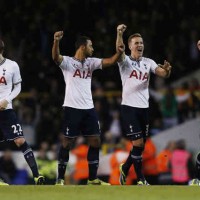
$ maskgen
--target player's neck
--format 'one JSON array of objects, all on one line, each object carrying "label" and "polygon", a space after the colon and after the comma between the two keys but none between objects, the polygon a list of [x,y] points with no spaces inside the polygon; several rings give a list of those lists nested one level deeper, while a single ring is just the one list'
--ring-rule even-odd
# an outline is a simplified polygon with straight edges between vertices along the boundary
[{"label": "player's neck", "polygon": [[81,62],[83,62],[86,58],[84,53],[80,51],[77,51],[75,54],[74,58],[80,61]]},{"label": "player's neck", "polygon": [[137,56],[130,55],[130,57],[132,60],[139,61],[143,58],[140,56],[139,57]]},{"label": "player's neck", "polygon": [[1,63],[4,59],[3,55],[1,53],[0,55],[0,61]]}]

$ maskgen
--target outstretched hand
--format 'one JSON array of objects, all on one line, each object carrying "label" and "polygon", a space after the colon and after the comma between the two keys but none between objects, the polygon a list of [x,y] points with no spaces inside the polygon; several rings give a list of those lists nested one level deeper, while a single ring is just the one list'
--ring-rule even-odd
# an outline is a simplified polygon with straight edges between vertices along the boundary
[{"label": "outstretched hand", "polygon": [[164,63],[165,64],[161,67],[167,71],[170,71],[172,67],[171,66],[169,62],[165,60]]},{"label": "outstretched hand", "polygon": [[59,32],[55,32],[54,35],[54,40],[56,40],[60,41],[62,38],[64,34],[64,32],[62,31],[57,31]]},{"label": "outstretched hand", "polygon": [[163,65],[159,64],[157,65],[167,71],[170,71],[172,67],[169,62],[165,60]]},{"label": "outstretched hand", "polygon": [[120,24],[122,25],[118,25],[117,28],[117,32],[123,34],[127,27],[125,24]]},{"label": "outstretched hand", "polygon": [[169,62],[165,60],[163,65],[159,64],[157,65],[166,71],[166,73],[165,77],[169,77],[170,75],[172,66],[171,66]]}]

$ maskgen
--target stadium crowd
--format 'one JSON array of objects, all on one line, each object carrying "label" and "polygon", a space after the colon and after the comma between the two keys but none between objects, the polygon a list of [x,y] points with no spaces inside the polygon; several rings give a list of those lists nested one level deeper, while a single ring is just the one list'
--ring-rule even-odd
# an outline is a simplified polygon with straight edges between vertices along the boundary
[{"label": "stadium crowd", "polygon": [[[51,166],[56,166],[44,154],[51,149],[57,150],[56,146],[61,138],[61,112],[64,94],[64,84],[61,72],[53,62],[51,56],[51,46],[54,32],[58,30],[64,30],[63,42],[60,48],[68,51],[63,53],[71,55],[74,50],[74,41],[77,35],[82,34],[88,35],[94,39],[95,57],[102,57],[114,54],[116,24],[126,23],[128,28],[125,38],[133,31],[141,33],[145,41],[145,54],[158,62],[167,59],[173,66],[172,76],[163,82],[152,76],[150,84],[150,135],[155,135],[162,131],[200,115],[200,85],[198,79],[194,78],[183,83],[181,87],[172,87],[171,83],[198,69],[200,65],[200,56],[195,44],[200,36],[200,18],[199,14],[200,2],[196,0],[191,2],[174,0],[160,1],[153,0],[139,1],[130,0],[124,4],[121,0],[109,1],[103,0],[67,1],[61,0],[59,2],[45,0],[36,2],[33,8],[31,0],[23,1],[18,0],[10,1],[1,0],[4,8],[0,14],[1,18],[0,35],[6,43],[5,53],[6,57],[11,58],[19,64],[22,77],[22,93],[12,102],[23,127],[26,139],[35,151],[44,151],[37,158],[51,162]],[[119,163],[115,163],[117,153],[123,153],[125,159],[129,151],[128,142],[123,140],[119,107],[121,100],[121,83],[117,65],[105,70],[95,72],[92,82],[92,90],[95,107],[100,119],[102,134],[102,154],[112,154],[110,160],[112,169],[118,169]],[[150,150],[144,152],[144,167],[149,166],[154,162],[158,163],[156,149],[149,141]],[[66,178],[68,183],[85,183],[86,173],[83,178],[76,174]],[[159,169],[148,175],[148,169],[146,175],[150,183],[157,184],[159,180]],[[71,154],[82,157],[86,155],[79,155],[77,150],[80,146],[77,141]],[[103,177],[111,183],[116,184],[115,180],[116,173],[111,176]],[[9,180],[16,170],[13,164],[10,168]],[[135,179],[134,175],[126,180],[131,185]],[[148,156],[153,156],[154,161],[148,162]],[[12,145],[8,147],[14,150],[16,146]],[[178,140],[182,150],[184,145]],[[4,149],[6,145],[1,145],[0,149]],[[55,176],[49,178],[51,183]],[[47,147],[43,147],[43,143],[47,143]],[[74,170],[79,167],[77,162]],[[78,18],[73,14],[78,12]],[[9,152],[4,156],[9,157]],[[83,161],[81,166],[86,166]],[[193,166],[189,166],[190,172]],[[159,55],[161,51],[163,58]],[[191,171],[190,179],[193,176]],[[84,146],[84,141],[80,144]],[[166,171],[165,176],[170,171]]]}]

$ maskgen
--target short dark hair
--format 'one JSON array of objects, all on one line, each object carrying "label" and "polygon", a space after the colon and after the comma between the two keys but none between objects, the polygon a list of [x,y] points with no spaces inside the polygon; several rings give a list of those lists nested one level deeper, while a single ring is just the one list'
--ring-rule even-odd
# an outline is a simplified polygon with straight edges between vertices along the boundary
[{"label": "short dark hair", "polygon": [[87,45],[87,41],[92,39],[88,38],[90,37],[84,36],[78,36],[78,37],[75,43],[75,50],[76,50],[82,45]]},{"label": "short dark hair", "polygon": [[3,40],[1,40],[0,38],[0,53],[3,53],[5,45],[4,47],[4,44]]},{"label": "short dark hair", "polygon": [[139,33],[136,33],[132,34],[130,37],[129,35],[128,41],[128,45],[132,39],[132,38],[137,37],[141,37],[142,38],[141,34]]}]

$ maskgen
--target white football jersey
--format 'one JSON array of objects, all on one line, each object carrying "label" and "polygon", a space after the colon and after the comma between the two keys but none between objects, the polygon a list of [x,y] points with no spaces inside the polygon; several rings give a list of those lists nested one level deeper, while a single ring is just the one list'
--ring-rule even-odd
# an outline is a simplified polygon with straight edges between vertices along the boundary
[{"label": "white football jersey", "polygon": [[66,86],[65,89],[65,97],[63,106],[65,106],[80,109],[90,109],[94,107],[92,96],[91,87],[92,74],[94,70],[101,69],[102,69],[102,59],[98,58],[87,58],[82,62],[78,60],[73,57],[65,56],[63,56],[63,60],[61,64],[60,65],[60,69],[61,67],[63,73]]},{"label": "white football jersey", "polygon": [[142,57],[140,61],[135,60],[130,56],[125,55],[125,59],[121,62],[118,62],[119,69],[122,83],[123,90],[122,93],[122,105],[126,105],[128,106],[141,108],[145,108],[149,107],[149,88],[148,90],[150,76],[150,72],[151,72],[155,73],[155,69],[156,69],[158,65],[151,59],[143,57]]},{"label": "white football jersey", "polygon": [[[6,58],[0,63],[0,101],[6,98],[11,93],[13,86],[14,85],[19,83],[22,81],[19,67],[17,63],[16,62]],[[6,109],[11,109],[12,107],[12,102],[9,102],[8,107],[7,105]]]}]

